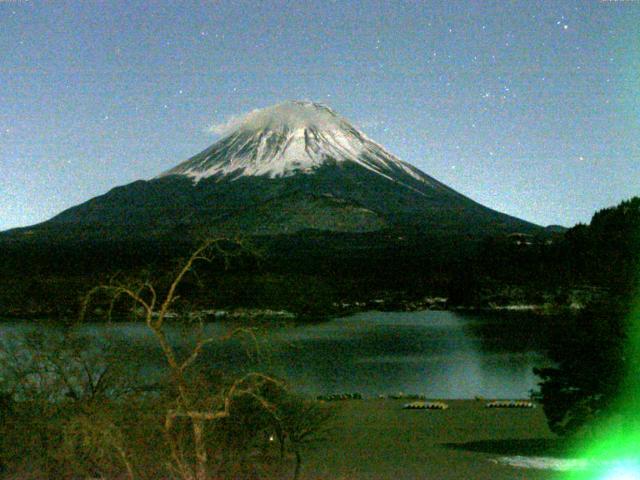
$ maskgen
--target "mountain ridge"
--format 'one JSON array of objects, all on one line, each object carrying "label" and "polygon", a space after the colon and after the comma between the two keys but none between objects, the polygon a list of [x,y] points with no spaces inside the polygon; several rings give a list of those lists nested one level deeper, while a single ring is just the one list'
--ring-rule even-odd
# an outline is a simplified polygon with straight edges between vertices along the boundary
[{"label": "mountain ridge", "polygon": [[[433,235],[492,235],[498,233],[543,231],[541,227],[485,207],[452,189],[410,164],[399,159],[362,133],[328,107],[314,102],[286,102],[268,108],[251,112],[232,131],[203,151],[150,180],[141,180],[112,189],[108,192],[62,212],[46,222],[19,230],[36,234],[45,230],[63,237],[80,234],[84,237],[120,236],[141,237],[163,236],[184,228],[186,234],[197,232],[212,235],[240,234],[251,235],[290,233],[309,230],[355,232],[379,230],[410,229]],[[292,205],[286,199],[296,199]]]}]

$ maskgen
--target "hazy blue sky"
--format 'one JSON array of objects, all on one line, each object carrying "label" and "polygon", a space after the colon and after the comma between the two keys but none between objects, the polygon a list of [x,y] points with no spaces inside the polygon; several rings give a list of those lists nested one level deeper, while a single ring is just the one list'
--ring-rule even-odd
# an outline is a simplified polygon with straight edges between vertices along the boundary
[{"label": "hazy blue sky", "polygon": [[640,0],[524,1],[363,2],[351,1],[207,1],[197,2],[0,0],[0,230],[35,223],[121,184],[152,177],[205,148],[218,138],[209,128],[238,114],[289,99],[307,99],[326,103],[396,155],[485,205],[541,224],[587,222],[593,211],[640,193]]}]

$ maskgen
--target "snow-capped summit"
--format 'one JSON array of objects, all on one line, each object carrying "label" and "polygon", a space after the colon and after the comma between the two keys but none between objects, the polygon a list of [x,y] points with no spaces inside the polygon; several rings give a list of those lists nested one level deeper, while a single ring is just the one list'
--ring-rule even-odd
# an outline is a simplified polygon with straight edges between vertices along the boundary
[{"label": "snow-capped summit", "polygon": [[309,128],[327,130],[334,130],[351,127],[346,120],[324,104],[308,101],[299,101],[291,100],[262,109],[256,109],[242,116],[227,124],[230,134],[233,129],[248,131],[271,130],[281,131],[286,129],[293,130]]},{"label": "snow-capped summit", "polygon": [[398,181],[394,173],[402,171],[417,180],[428,182],[428,178],[412,166],[400,160],[369,139],[346,120],[328,107],[318,103],[302,101],[289,101],[274,106],[250,112],[234,125],[236,128],[219,141],[204,151],[164,173],[160,176],[179,175],[187,176],[197,181],[210,177],[235,179],[244,176],[286,177],[299,173],[312,173],[323,164],[335,164],[345,162],[352,162],[394,181]]}]

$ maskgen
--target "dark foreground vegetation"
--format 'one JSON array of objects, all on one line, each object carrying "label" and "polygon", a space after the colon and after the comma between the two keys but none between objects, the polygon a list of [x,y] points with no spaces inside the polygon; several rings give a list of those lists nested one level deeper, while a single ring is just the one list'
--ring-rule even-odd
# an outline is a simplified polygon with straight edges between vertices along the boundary
[{"label": "dark foreground vegetation", "polygon": [[194,275],[194,264],[239,256],[242,246],[228,250],[229,242],[210,241],[202,245],[179,268],[167,285],[157,286],[147,279],[126,281],[115,279],[90,291],[82,302],[81,321],[94,302],[106,302],[115,308],[122,300],[137,313],[159,345],[165,372],[160,381],[148,384],[135,356],[115,354],[113,339],[106,337],[97,344],[82,336],[75,325],[33,329],[13,339],[2,338],[0,348],[0,465],[11,477],[56,479],[71,478],[179,478],[183,480],[280,478],[299,478],[302,466],[302,447],[311,440],[317,439],[330,415],[330,410],[317,403],[300,398],[290,392],[283,381],[262,371],[228,372],[223,365],[216,369],[205,367],[199,360],[207,344],[241,335],[254,340],[255,331],[245,326],[233,328],[225,336],[206,336],[201,320],[182,324],[193,332],[191,347],[177,350],[166,333],[169,309],[176,305],[183,281]]},{"label": "dark foreground vegetation", "polygon": [[[84,340],[67,331],[63,336],[46,335],[28,338],[18,351],[22,357],[33,355],[33,362],[22,362],[9,378],[3,378],[3,392],[0,398],[0,466],[3,478],[40,479],[101,478],[155,479],[168,478],[193,479],[215,478],[244,479],[298,478],[305,458],[301,450],[308,442],[321,440],[326,421],[331,417],[331,409],[290,393],[284,384],[274,379],[270,383],[258,376],[247,376],[241,381],[222,372],[194,368],[183,378],[188,386],[187,396],[194,399],[190,406],[198,411],[181,412],[176,384],[167,372],[166,382],[148,386],[132,364],[122,365],[127,360],[92,356],[76,344]],[[199,432],[186,414],[205,416]],[[3,371],[8,362],[3,359]]]}]

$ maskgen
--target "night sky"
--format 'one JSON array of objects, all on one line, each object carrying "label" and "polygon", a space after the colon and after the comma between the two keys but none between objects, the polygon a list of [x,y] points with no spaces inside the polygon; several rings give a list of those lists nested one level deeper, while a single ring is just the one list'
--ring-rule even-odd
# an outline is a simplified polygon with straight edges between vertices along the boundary
[{"label": "night sky", "polygon": [[524,1],[365,2],[316,0],[307,2],[229,1],[176,2],[0,0],[0,230],[37,223],[120,184],[151,178],[205,148],[219,138],[220,126],[242,113],[290,99],[312,100],[327,104],[397,156],[480,203],[536,223],[569,225],[588,221],[594,211],[640,193],[640,0]]}]

